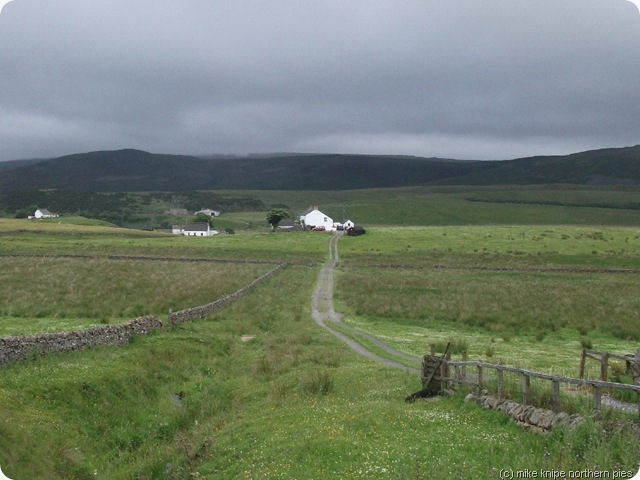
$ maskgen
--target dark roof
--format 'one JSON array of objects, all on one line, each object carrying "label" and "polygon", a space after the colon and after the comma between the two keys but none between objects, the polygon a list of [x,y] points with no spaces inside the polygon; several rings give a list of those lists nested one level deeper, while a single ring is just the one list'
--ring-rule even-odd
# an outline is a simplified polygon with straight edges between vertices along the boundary
[{"label": "dark roof", "polygon": [[204,222],[196,222],[192,223],[187,223],[184,228],[185,231],[208,231],[209,227],[208,223]]},{"label": "dark roof", "polygon": [[288,219],[282,219],[278,224],[278,226],[282,227],[287,226],[294,226],[296,223],[294,219],[290,218]]},{"label": "dark roof", "polygon": [[318,206],[314,205],[315,206],[311,206],[302,213],[301,216],[305,216],[310,213],[316,210],[319,210]]}]

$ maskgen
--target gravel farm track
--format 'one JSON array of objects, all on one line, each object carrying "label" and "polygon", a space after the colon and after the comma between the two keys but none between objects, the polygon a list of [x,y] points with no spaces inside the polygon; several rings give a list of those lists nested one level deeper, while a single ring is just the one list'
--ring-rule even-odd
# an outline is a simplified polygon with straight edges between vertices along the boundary
[{"label": "gravel farm track", "polygon": [[350,338],[334,327],[339,327],[343,331],[347,331],[352,335],[357,335],[385,351],[390,356],[420,365],[422,361],[418,358],[407,355],[392,348],[374,337],[362,332],[352,329],[341,322],[342,316],[333,309],[333,271],[339,260],[337,244],[344,232],[335,232],[330,238],[328,260],[321,269],[315,290],[312,299],[312,316],[318,325],[332,334],[345,343],[357,353],[385,365],[419,375],[422,371],[418,368],[410,367],[393,360],[381,357]]}]

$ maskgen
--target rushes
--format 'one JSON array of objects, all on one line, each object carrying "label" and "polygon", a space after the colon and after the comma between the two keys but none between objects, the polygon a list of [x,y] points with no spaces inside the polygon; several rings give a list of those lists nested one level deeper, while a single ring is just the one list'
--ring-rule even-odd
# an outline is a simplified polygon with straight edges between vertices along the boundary
[{"label": "rushes", "polygon": [[116,261],[104,259],[16,258],[2,257],[0,261],[0,317],[67,319],[94,319],[95,323],[104,323],[112,319],[132,318],[148,314],[164,314],[171,309],[175,310],[213,301],[240,288],[267,271],[271,266],[244,264],[199,264],[157,261]]},{"label": "rushes", "polygon": [[607,331],[619,338],[635,339],[640,332],[636,321],[638,308],[635,282],[630,281],[629,274],[601,273],[556,273],[506,272],[396,268],[390,270],[353,268],[340,271],[336,288],[338,299],[352,309],[356,315],[388,319],[407,325],[427,326],[433,321],[441,321],[481,328],[486,331],[510,334],[519,333],[536,333],[539,341],[543,341],[548,333],[564,328],[571,328],[585,332],[587,328]]}]

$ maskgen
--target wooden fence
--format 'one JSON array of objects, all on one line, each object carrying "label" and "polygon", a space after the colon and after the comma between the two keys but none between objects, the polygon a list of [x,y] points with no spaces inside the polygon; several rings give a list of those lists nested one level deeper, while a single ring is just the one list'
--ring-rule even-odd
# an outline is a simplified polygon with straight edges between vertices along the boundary
[{"label": "wooden fence", "polygon": [[607,352],[603,352],[586,349],[582,349],[579,370],[579,378],[584,379],[585,375],[586,359],[592,359],[598,361],[600,364],[600,381],[607,381],[608,377],[609,359],[615,359],[625,361],[625,369],[627,373],[634,371],[634,366],[640,363],[640,360],[637,360],[638,356],[638,351],[635,356],[632,354],[623,355]]},{"label": "wooden fence", "polygon": [[[603,392],[608,389],[635,391],[637,395],[637,411],[640,419],[640,385],[623,384],[598,380],[590,380],[565,377],[535,372],[529,370],[488,363],[481,361],[467,361],[464,353],[462,361],[453,361],[449,358],[445,358],[440,367],[440,373],[435,376],[431,386],[440,391],[456,385],[466,385],[477,389],[479,395],[486,386],[486,374],[488,370],[496,372],[497,382],[497,394],[499,398],[503,398],[505,394],[505,372],[519,375],[522,388],[522,403],[528,406],[531,402],[531,378],[539,379],[551,382],[552,390],[552,410],[558,414],[561,410],[561,398],[560,393],[562,384],[586,387],[591,387],[593,391],[593,408],[597,415],[601,410]],[[423,378],[427,378],[434,356],[426,355],[423,364]],[[633,361],[634,378],[640,378],[640,361]],[[639,349],[634,360],[640,359],[640,349]]]}]

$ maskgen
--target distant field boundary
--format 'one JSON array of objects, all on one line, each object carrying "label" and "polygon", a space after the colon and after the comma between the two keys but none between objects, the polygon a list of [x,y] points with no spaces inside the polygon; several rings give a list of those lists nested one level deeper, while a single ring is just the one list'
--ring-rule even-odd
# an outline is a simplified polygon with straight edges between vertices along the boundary
[{"label": "distant field boundary", "polygon": [[236,299],[246,294],[267,280],[288,264],[282,263],[272,270],[261,276],[244,287],[234,292],[211,303],[204,305],[190,308],[175,312],[170,312],[168,318],[168,326],[173,327],[187,321],[201,319],[205,317],[209,314],[215,311],[221,310]]},{"label": "distant field boundary", "polygon": [[370,265],[362,264],[350,264],[348,268],[363,268],[425,270],[453,270],[501,272],[528,273],[557,273],[612,274],[640,274],[640,269],[610,268],[581,268],[569,267],[565,268],[559,267],[520,267],[498,266],[457,266],[435,265],[428,266],[393,264],[374,264]]},{"label": "distant field boundary", "polygon": [[[31,336],[24,336],[0,338],[0,367],[6,364],[22,361],[55,352],[76,351],[100,345],[122,346],[128,344],[130,339],[134,335],[142,335],[165,328],[164,322],[152,315],[133,319],[123,324],[99,326],[84,330],[43,334]],[[172,328],[187,321],[204,318],[211,313],[222,309],[238,298],[246,294],[270,278],[288,264],[282,263],[276,267],[235,292],[225,296],[211,303],[182,310],[174,313],[170,311],[166,328]]]},{"label": "distant field boundary", "polygon": [[[254,260],[232,259],[208,258],[172,257],[148,256],[107,255],[106,256],[94,255],[68,254],[0,254],[0,258],[29,258],[52,259],[61,259],[96,260],[103,259],[132,261],[130,260],[143,261],[174,262],[197,263],[218,263],[241,264],[274,265],[279,265],[284,262],[276,260]],[[286,262],[290,265],[305,266],[317,266],[312,263],[304,263]]]}]

